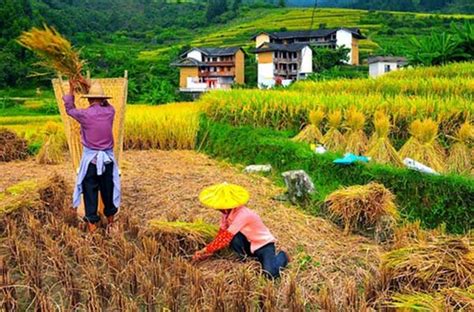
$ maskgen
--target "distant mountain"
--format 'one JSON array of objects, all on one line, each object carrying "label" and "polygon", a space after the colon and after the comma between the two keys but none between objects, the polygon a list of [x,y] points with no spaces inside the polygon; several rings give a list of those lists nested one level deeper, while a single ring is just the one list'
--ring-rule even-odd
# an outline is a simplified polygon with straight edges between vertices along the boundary
[{"label": "distant mountain", "polygon": [[[348,6],[353,3],[357,1],[353,0],[317,0],[317,6],[326,7],[343,7]],[[286,4],[289,6],[300,7],[313,7],[315,4],[315,0],[286,0]]]}]

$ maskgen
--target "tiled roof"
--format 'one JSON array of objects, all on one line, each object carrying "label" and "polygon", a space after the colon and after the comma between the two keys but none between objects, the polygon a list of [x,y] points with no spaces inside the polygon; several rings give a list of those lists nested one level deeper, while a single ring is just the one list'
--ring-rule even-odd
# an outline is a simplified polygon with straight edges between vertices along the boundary
[{"label": "tiled roof", "polygon": [[196,47],[187,51],[180,56],[184,57],[190,52],[194,50],[197,50],[207,56],[229,56],[234,55],[242,48],[238,47],[226,47],[222,48],[216,47]]},{"label": "tiled roof", "polygon": [[368,63],[370,64],[380,62],[387,62],[404,63],[408,63],[407,59],[404,57],[385,56],[377,56],[373,57],[369,57],[368,59]]},{"label": "tiled roof", "polygon": [[[325,37],[340,30],[346,30],[350,32],[357,38],[361,39],[365,38],[361,33],[359,28],[342,28],[326,29],[322,28],[324,29],[308,30],[289,31],[281,32],[269,32],[267,33],[271,38],[283,40],[283,39],[302,38],[310,37],[312,38]],[[252,38],[254,38],[258,35],[256,35]]]},{"label": "tiled roof", "polygon": [[251,51],[254,53],[269,52],[275,51],[292,52],[297,52],[310,45],[302,43],[300,43],[286,44],[264,43],[257,48]]},{"label": "tiled roof", "polygon": [[183,67],[193,67],[204,66],[208,66],[207,64],[199,61],[193,58],[185,58],[171,64],[172,66]]}]

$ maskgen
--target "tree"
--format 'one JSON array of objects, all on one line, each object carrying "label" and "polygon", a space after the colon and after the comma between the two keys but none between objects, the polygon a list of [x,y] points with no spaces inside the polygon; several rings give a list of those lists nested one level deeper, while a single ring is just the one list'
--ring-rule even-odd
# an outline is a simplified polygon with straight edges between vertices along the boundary
[{"label": "tree", "polygon": [[214,21],[215,19],[227,11],[227,1],[225,0],[208,0],[208,2],[206,14],[207,21],[210,22]]},{"label": "tree", "polygon": [[324,48],[320,48],[316,47],[317,48],[313,48],[313,63],[316,71],[320,72],[331,68],[335,66],[345,64],[343,63],[349,61],[349,55],[350,49],[343,47],[339,47],[335,49]]},{"label": "tree", "polygon": [[232,11],[237,12],[239,9],[242,3],[242,0],[234,0],[233,3],[232,7]]},{"label": "tree", "polygon": [[413,37],[410,40],[410,48],[408,52],[408,57],[411,64],[419,64],[428,66],[445,64],[449,62],[467,59],[471,56],[461,48],[459,39],[454,35],[443,32],[441,33],[433,33],[431,36],[420,39]]},{"label": "tree", "polygon": [[278,7],[286,7],[286,5],[285,0],[279,0],[278,3]]}]

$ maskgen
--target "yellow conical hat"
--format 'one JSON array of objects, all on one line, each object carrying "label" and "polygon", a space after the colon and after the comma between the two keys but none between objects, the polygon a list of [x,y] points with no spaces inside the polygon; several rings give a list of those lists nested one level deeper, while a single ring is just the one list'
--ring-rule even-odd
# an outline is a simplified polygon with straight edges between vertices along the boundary
[{"label": "yellow conical hat", "polygon": [[200,202],[205,206],[211,208],[220,210],[231,209],[239,207],[246,204],[249,200],[250,196],[247,190],[240,186],[233,184],[223,183],[221,184],[217,184],[206,188],[200,193],[199,198]]}]

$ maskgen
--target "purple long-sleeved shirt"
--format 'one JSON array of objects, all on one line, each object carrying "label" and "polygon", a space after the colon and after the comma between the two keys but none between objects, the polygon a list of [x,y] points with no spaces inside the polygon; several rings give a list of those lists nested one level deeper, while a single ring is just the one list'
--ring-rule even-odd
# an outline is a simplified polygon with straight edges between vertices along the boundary
[{"label": "purple long-sleeved shirt", "polygon": [[115,110],[112,105],[102,106],[99,104],[94,104],[85,109],[78,109],[75,107],[73,95],[64,95],[63,98],[64,103],[67,114],[79,122],[81,126],[81,140],[83,145],[90,149],[103,151],[113,148],[114,144],[113,135],[113,123],[115,112]]}]

